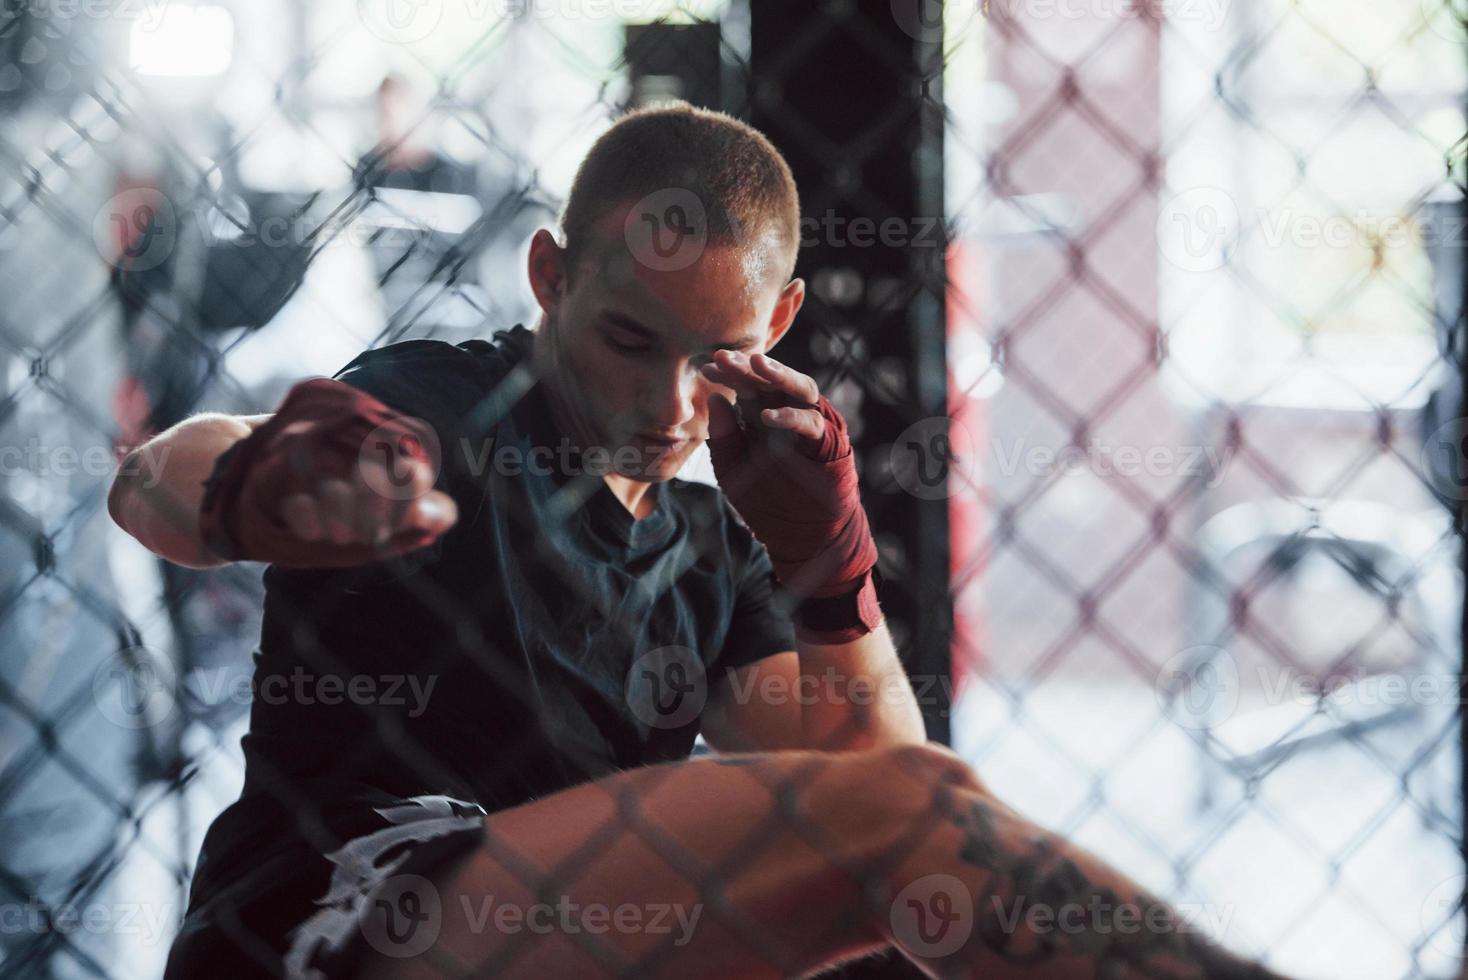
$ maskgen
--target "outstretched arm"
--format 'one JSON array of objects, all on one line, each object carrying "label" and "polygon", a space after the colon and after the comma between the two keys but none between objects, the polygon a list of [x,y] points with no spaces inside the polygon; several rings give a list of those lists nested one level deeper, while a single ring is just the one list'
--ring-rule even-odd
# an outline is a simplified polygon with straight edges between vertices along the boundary
[{"label": "outstretched arm", "polygon": [[425,423],[397,413],[363,391],[339,381],[317,378],[295,384],[275,414],[256,416],[202,415],[178,424],[132,452],[123,463],[109,495],[109,512],[115,521],[155,554],[186,567],[208,568],[236,560],[259,560],[287,567],[349,567],[428,545],[457,521],[457,511],[451,496],[434,488],[437,471],[423,445],[430,437]]},{"label": "outstretched arm", "polygon": [[228,563],[205,547],[199,529],[199,511],[206,481],[220,455],[268,419],[270,415],[242,416],[203,413],[178,423],[130,452],[122,461],[109,493],[108,508],[112,519],[151,552],[185,567],[208,568]]}]

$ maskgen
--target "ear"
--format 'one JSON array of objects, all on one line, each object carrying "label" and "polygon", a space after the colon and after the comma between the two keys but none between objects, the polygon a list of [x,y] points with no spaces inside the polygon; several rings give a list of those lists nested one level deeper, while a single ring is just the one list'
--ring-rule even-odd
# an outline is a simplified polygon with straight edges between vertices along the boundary
[{"label": "ear", "polygon": [[772,312],[769,327],[769,339],[765,347],[765,352],[771,350],[787,332],[803,303],[805,295],[805,285],[802,279],[796,278],[787,283],[783,288]]},{"label": "ear", "polygon": [[538,304],[544,313],[553,315],[563,299],[567,288],[566,253],[549,230],[542,228],[531,239],[527,267],[529,282]]}]

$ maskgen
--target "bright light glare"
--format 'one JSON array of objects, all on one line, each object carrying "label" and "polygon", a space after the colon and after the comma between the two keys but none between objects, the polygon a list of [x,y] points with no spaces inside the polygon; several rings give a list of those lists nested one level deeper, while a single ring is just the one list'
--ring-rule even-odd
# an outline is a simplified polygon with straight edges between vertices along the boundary
[{"label": "bright light glare", "polygon": [[204,77],[222,75],[231,64],[234,39],[234,20],[224,7],[173,3],[163,8],[157,16],[135,20],[130,31],[129,62],[132,70],[141,75],[169,77]]}]

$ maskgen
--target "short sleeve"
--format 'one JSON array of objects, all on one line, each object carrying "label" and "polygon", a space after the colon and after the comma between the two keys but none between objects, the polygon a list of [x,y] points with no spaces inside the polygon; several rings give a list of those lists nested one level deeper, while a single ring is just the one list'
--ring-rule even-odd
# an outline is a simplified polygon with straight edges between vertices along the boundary
[{"label": "short sleeve", "polygon": [[756,540],[725,500],[724,507],[729,525],[730,551],[735,567],[735,596],[731,623],[716,665],[718,675],[776,654],[796,650],[794,629],[790,617],[783,605],[770,558],[764,546]]}]

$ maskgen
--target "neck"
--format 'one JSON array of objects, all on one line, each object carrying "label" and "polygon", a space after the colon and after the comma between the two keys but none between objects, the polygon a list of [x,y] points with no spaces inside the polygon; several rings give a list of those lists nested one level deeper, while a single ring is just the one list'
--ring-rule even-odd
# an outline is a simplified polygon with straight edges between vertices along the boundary
[{"label": "neck", "polygon": [[652,486],[649,482],[635,480],[618,474],[609,474],[604,478],[609,488],[626,509],[638,520],[651,515],[655,501],[649,493]]}]

